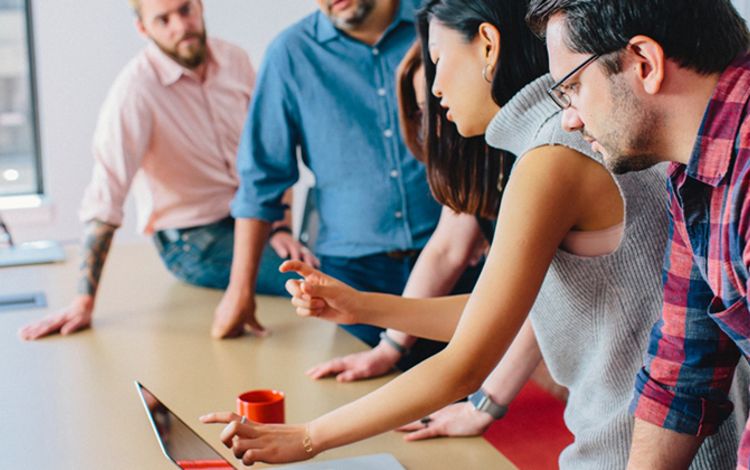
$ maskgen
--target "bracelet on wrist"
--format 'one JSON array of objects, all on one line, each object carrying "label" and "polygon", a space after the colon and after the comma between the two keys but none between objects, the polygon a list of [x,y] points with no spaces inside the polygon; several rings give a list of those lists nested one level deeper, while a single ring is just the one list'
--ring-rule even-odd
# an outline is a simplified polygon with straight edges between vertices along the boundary
[{"label": "bracelet on wrist", "polygon": [[314,450],[312,441],[309,430],[309,425],[305,428],[305,433],[302,444],[306,454],[312,454]]},{"label": "bracelet on wrist", "polygon": [[289,226],[285,225],[281,225],[276,227],[275,227],[270,231],[269,238],[272,237],[276,234],[282,232],[286,233],[291,234],[293,233],[291,228]]},{"label": "bracelet on wrist", "polygon": [[380,334],[380,339],[391,347],[403,356],[409,353],[409,349],[408,348],[400,344],[393,339],[388,335],[386,331],[382,331]]}]

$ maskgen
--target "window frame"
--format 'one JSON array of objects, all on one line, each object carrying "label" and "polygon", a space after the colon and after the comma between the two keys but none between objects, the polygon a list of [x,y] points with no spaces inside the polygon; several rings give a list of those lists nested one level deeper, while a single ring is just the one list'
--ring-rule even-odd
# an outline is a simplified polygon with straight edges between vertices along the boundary
[{"label": "window frame", "polygon": [[35,187],[31,191],[0,194],[0,198],[15,198],[29,196],[43,197],[45,193],[41,144],[38,86],[33,21],[32,0],[22,0],[25,25],[26,54],[28,77],[26,88],[29,95],[29,107],[31,130],[31,142],[33,149],[30,159],[35,171],[34,180]]}]

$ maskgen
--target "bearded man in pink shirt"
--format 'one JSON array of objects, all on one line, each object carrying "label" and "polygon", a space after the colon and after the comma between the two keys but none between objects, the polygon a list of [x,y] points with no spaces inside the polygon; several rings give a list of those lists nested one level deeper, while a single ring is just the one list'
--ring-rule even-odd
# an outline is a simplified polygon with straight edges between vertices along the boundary
[{"label": "bearded man in pink shirt", "polygon": [[[129,0],[136,14],[136,29],[151,43],[128,64],[115,81],[101,111],[93,143],[95,161],[92,179],[85,192],[80,215],[86,224],[78,295],[68,308],[22,328],[19,334],[24,339],[31,340],[55,333],[68,334],[90,326],[101,272],[115,232],[122,222],[124,201],[132,186],[138,210],[138,229],[153,237],[159,253],[168,269],[179,279],[200,286],[224,289],[229,282],[234,236],[234,221],[229,215],[230,205],[238,186],[235,163],[237,146],[254,85],[255,73],[246,53],[238,47],[206,36],[202,0]],[[283,296],[286,277],[278,272],[277,268],[283,258],[315,260],[312,254],[291,236],[289,213],[287,217],[276,224],[260,264],[256,290],[261,293]],[[257,322],[249,327],[261,333],[263,328]]]}]

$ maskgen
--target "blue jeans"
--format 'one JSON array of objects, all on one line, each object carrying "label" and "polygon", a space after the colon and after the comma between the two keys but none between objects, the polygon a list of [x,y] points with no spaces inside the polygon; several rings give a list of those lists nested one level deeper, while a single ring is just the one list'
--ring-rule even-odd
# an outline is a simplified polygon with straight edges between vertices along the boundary
[{"label": "blue jeans", "polygon": [[[386,254],[376,254],[358,258],[351,258],[324,256],[320,257],[322,271],[359,290],[401,295],[417,258],[416,254],[399,260]],[[402,371],[410,368],[427,358],[437,353],[445,347],[445,343],[420,338],[411,348],[409,354],[403,356],[396,366]],[[379,327],[363,324],[339,326],[371,347],[376,346],[380,341],[379,333],[385,330]],[[468,268],[459,280],[453,290],[454,294],[470,293],[482,269],[481,262],[478,266]]]},{"label": "blue jeans", "polygon": [[[193,228],[177,230],[180,236],[168,238],[162,231],[153,236],[159,254],[168,270],[181,281],[198,286],[225,290],[229,282],[233,254],[234,232],[234,220],[229,217],[218,222]],[[260,262],[256,286],[256,293],[265,295],[288,296],[284,287],[286,280],[299,277],[295,274],[283,274],[278,272],[278,267],[283,261],[270,246],[266,245]]]}]

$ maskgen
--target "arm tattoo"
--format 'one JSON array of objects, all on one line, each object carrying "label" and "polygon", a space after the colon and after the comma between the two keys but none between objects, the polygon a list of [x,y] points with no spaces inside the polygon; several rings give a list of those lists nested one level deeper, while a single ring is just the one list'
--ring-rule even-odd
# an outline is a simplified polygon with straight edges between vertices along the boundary
[{"label": "arm tattoo", "polygon": [[79,286],[78,290],[79,294],[95,296],[98,286],[103,266],[109,251],[116,227],[110,224],[95,219],[87,223],[82,247]]}]

